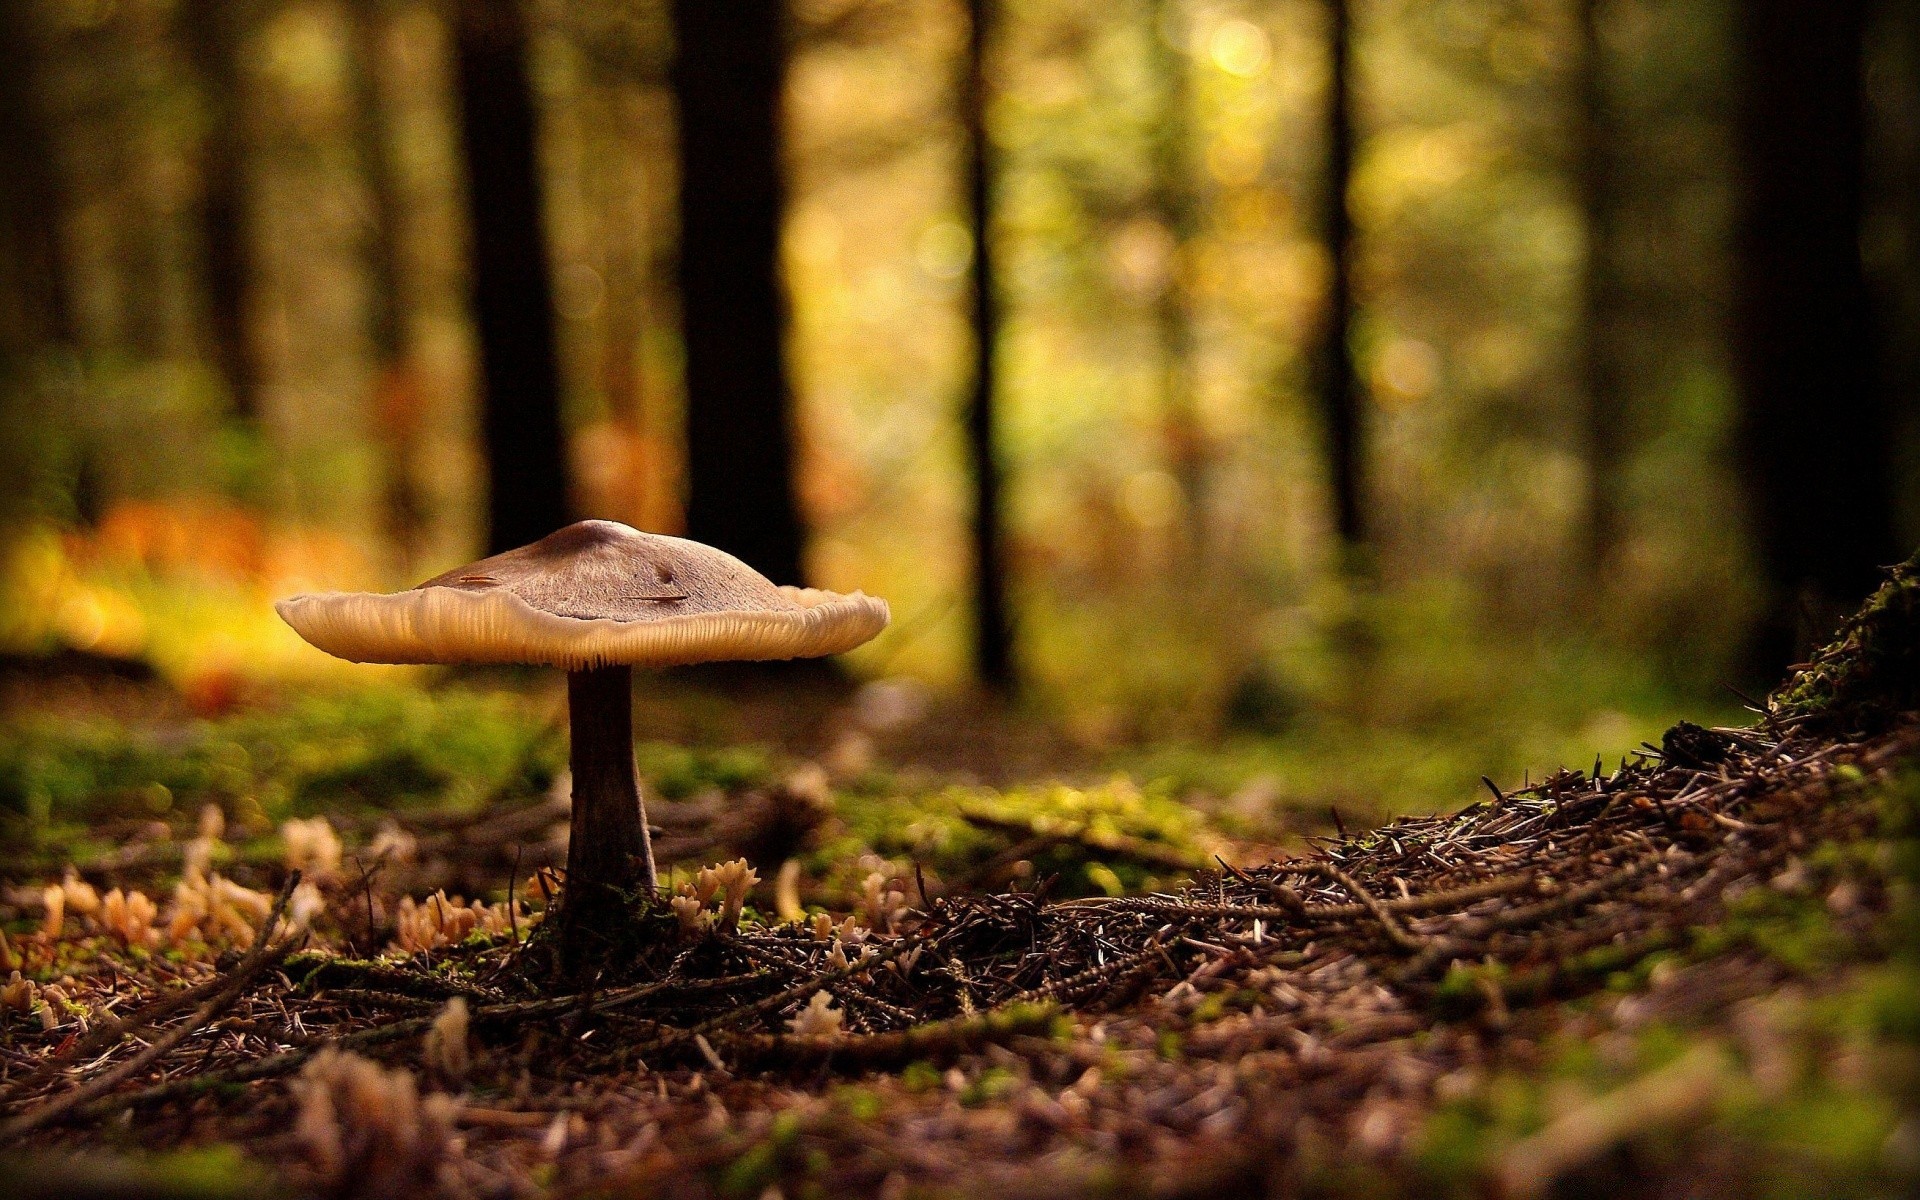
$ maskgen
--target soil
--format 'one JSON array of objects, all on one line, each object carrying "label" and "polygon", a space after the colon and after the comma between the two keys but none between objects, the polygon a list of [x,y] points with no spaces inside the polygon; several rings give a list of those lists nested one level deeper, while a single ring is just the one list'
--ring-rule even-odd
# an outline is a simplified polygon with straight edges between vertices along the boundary
[{"label": "soil", "polygon": [[[1199,872],[1189,886],[1157,895],[1056,899],[1046,878],[1006,893],[950,891],[886,879],[846,917],[735,925],[703,897],[679,916],[643,903],[644,934],[593,979],[555,994],[520,928],[378,964],[350,956],[350,929],[322,951],[270,920],[251,952],[196,966],[99,948],[67,998],[91,1019],[43,1030],[12,1019],[0,1041],[0,1132],[28,1195],[271,1189],[321,1195],[1041,1195],[1744,1194],[1779,1190],[1778,1164],[1732,1140],[1695,1138],[1685,1154],[1656,1152],[1728,1113],[1738,1097],[1784,1112],[1800,1085],[1767,1073],[1788,1038],[1782,1007],[1847,995],[1861,975],[1908,953],[1892,930],[1907,914],[1900,827],[1891,807],[1920,751],[1906,668],[1876,669],[1904,690],[1858,695],[1877,674],[1839,649],[1807,668],[1845,686],[1794,680],[1750,729],[1676,728],[1612,772],[1565,770],[1447,817],[1402,820],[1286,859]],[[1597,1048],[1610,1084],[1556,1093],[1543,1083],[1571,1047]],[[1882,593],[1841,640],[1911,652],[1876,613],[1912,612]],[[1888,1049],[1886,1094],[1913,1100],[1906,1062]],[[241,1147],[220,1171],[176,1152],[193,1147]],[[1867,1174],[1896,1178],[1906,1151],[1889,1139]],[[1500,1095],[1527,1094],[1530,1116],[1501,1125]],[[1644,1057],[1655,1030],[1685,1030],[1671,1053]]]}]

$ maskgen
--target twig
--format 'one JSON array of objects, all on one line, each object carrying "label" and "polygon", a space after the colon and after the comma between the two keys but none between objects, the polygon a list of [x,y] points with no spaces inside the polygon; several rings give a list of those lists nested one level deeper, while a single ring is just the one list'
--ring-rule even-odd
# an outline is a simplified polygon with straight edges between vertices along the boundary
[{"label": "twig", "polygon": [[[65,1065],[77,1059],[96,1055],[123,1039],[165,1018],[181,1008],[214,994],[224,986],[228,977],[217,973],[202,982],[155,1000],[123,1018],[101,1021],[86,1036],[41,1061],[0,1096],[0,1107],[12,1105]],[[283,907],[290,897],[298,875],[297,871],[276,897],[276,906]]]},{"label": "twig", "polygon": [[1547,1194],[1561,1176],[1638,1132],[1691,1122],[1710,1111],[1730,1075],[1726,1052],[1715,1043],[1702,1044],[1671,1064],[1568,1111],[1539,1132],[1511,1146],[1494,1166],[1499,1195],[1525,1200]]},{"label": "twig", "polygon": [[[1370,909],[1362,903],[1332,905],[1268,906],[1231,904],[1219,905],[1193,904],[1169,898],[1095,898],[1063,902],[1050,911],[1090,910],[1150,913],[1156,915],[1208,916],[1231,919],[1290,920],[1311,923],[1332,923],[1370,914]],[[1510,894],[1535,890],[1540,885],[1531,875],[1507,875],[1455,888],[1375,902],[1395,914],[1424,914]],[[1298,895],[1281,885],[1248,877],[1246,882],[1278,894],[1281,890],[1298,899]],[[1296,860],[1279,865],[1281,871],[1299,870]]]},{"label": "twig", "polygon": [[1129,956],[1115,959],[1102,966],[1090,968],[1068,978],[1055,981],[1018,993],[1006,1003],[1011,1004],[1044,1002],[1058,1000],[1064,1002],[1093,986],[1117,978],[1127,976],[1163,958],[1164,950],[1157,935],[1147,948]]},{"label": "twig", "polygon": [[1195,919],[1214,918],[1258,920],[1282,922],[1299,918],[1300,910],[1278,906],[1230,904],[1196,904],[1169,898],[1126,898],[1122,897],[1068,901],[1052,907],[1049,912],[1077,918],[1104,918],[1114,913],[1130,913]]},{"label": "twig", "polygon": [[1215,860],[1225,872],[1248,886],[1269,893],[1284,906],[1305,914],[1306,904],[1294,890],[1274,880],[1256,880],[1240,869],[1230,864],[1221,855],[1216,855]]},{"label": "twig", "polygon": [[917,932],[900,938],[887,950],[863,956],[847,964],[818,974],[753,1003],[729,1009],[691,1027],[669,1030],[648,1043],[643,1043],[630,1048],[637,1053],[663,1048],[699,1035],[710,1033],[753,1016],[776,1010],[832,984],[868,973],[887,962],[895,960],[908,950],[926,940],[923,934]]},{"label": "twig", "polygon": [[1410,953],[1420,953],[1428,947],[1426,939],[1409,933],[1384,904],[1349,874],[1329,862],[1304,864],[1299,869],[1300,873],[1320,875],[1337,883],[1351,894],[1374,918],[1394,945]]},{"label": "twig", "polygon": [[[95,1118],[117,1109],[141,1107],[164,1102],[221,1085],[249,1082],[291,1073],[324,1046],[358,1050],[422,1034],[439,1016],[435,1014],[396,1021],[329,1038],[316,1038],[307,1044],[225,1070],[172,1080],[97,1102],[79,1114]],[[691,990],[729,990],[765,977],[763,972],[697,981],[659,981],[605,993],[593,1004],[592,1012],[607,1012],[676,988]],[[569,995],[474,1008],[469,1019],[476,1026],[558,1014],[577,1009],[582,996]]]},{"label": "twig", "polygon": [[1623,886],[1655,866],[1660,860],[1658,855],[1649,855],[1596,879],[1570,889],[1548,900],[1465,922],[1462,927],[1432,940],[1425,950],[1405,965],[1400,976],[1405,983],[1432,972],[1446,961],[1458,956],[1466,947],[1495,933],[1535,925],[1590,903]]},{"label": "twig", "polygon": [[187,1020],[172,1028],[136,1055],[96,1077],[0,1125],[0,1145],[54,1121],[105,1094],[163,1056],[214,1019],[241,996],[258,976],[285,959],[305,935],[291,937],[275,945],[271,940],[301,874],[297,870],[291,874],[266,917],[252,947],[219,988]]},{"label": "twig", "polygon": [[216,973],[205,980],[157,999],[124,1017],[98,1022],[88,1034],[39,1062],[0,1096],[0,1106],[11,1106],[63,1067],[76,1059],[93,1057],[121,1040],[169,1016],[179,1009],[215,993],[227,982],[227,976]]},{"label": "twig", "polygon": [[1053,1004],[1014,1002],[986,1012],[919,1024],[904,1030],[862,1035],[724,1034],[721,1045],[737,1064],[802,1068],[830,1065],[844,1070],[864,1069],[924,1059],[946,1061],[999,1039],[1043,1031],[1049,1027],[1059,1011]]}]

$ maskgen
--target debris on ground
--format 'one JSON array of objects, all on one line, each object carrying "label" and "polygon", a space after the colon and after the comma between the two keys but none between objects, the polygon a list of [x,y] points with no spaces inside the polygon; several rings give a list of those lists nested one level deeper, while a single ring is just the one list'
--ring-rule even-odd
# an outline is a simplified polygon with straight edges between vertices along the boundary
[{"label": "debris on ground", "polygon": [[[1920,960],[1913,886],[1920,873],[1920,733],[1908,674],[1859,661],[1906,662],[1886,613],[1911,614],[1915,572],[1906,568],[1748,729],[1679,725],[1614,768],[1564,769],[1446,816],[1404,819],[1256,866],[1220,858],[1182,886],[1141,894],[1056,896],[1056,875],[997,892],[932,885],[910,868],[874,869],[845,907],[778,922],[755,909],[778,885],[798,905],[794,873],[763,884],[745,859],[697,872],[649,910],[657,945],[582,987],[552,995],[525,966],[540,912],[565,883],[547,869],[503,903],[377,896],[372,872],[334,872],[321,913],[289,920],[297,873],[244,932],[219,926],[165,949],[140,918],[73,883],[47,886],[43,925],[0,946],[0,1143],[19,1153],[233,1146],[293,1188],[356,1195],[1130,1194],[1552,1194],[1568,1181],[1636,1181],[1651,1194],[1712,1182],[1716,1194],[1794,1193],[1793,1172],[1893,1191],[1920,1177]],[[314,826],[288,838],[288,862],[330,867],[338,852]],[[1027,821],[1024,834],[1088,842],[1090,823]]]}]

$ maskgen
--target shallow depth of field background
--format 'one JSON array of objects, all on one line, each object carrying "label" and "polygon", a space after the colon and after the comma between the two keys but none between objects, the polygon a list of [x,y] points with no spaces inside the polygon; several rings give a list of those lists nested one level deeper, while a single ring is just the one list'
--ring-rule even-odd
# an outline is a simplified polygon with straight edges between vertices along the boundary
[{"label": "shallow depth of field background", "polygon": [[[1740,451],[1732,333],[1735,215],[1733,6],[1720,0],[1611,0],[1597,7],[1610,177],[1619,456],[1606,483],[1624,520],[1597,562],[1588,523],[1588,281],[1596,246],[1575,135],[1586,112],[1578,4],[1568,0],[1367,0],[1354,4],[1353,360],[1364,420],[1369,547],[1354,573],[1333,538],[1312,361],[1330,284],[1323,212],[1329,7],[1320,0],[1011,0],[1000,7],[990,71],[1002,325],[998,424],[1018,687],[1013,718],[1054,731],[1072,764],[1178,778],[1257,805],[1281,796],[1420,809],[1469,799],[1480,777],[1617,755],[1675,718],[1738,719],[1744,650],[1764,602]],[[250,275],[244,325],[261,367],[256,415],[239,421],[210,343],[199,217],[211,106],[184,36],[190,0],[10,0],[1,16],[31,29],[74,337],[8,357],[3,648],[27,658],[63,650],[147,662],[204,717],[293,694],[420,686],[436,676],[334,663],[303,645],[271,615],[270,600],[301,589],[404,587],[481,553],[486,475],[479,445],[466,205],[443,9],[420,1],[245,0],[236,77]],[[969,234],[956,98],[967,11],[953,0],[794,0],[788,11],[783,242],[807,583],[886,596],[895,625],[847,663],[886,722],[969,702],[969,487],[961,418],[971,375]],[[574,511],[679,533],[685,482],[669,16],[661,0],[535,0],[527,7]],[[1892,4],[1870,20],[1863,77],[1868,189],[1860,250],[1881,314],[1904,312],[1919,279],[1911,201],[1920,124],[1913,16]],[[384,364],[375,344],[369,145],[394,189],[399,357]],[[1913,331],[1888,317],[1882,342],[1902,461],[1911,464]],[[1911,470],[1888,502],[1905,546],[1920,536]],[[44,715],[15,705],[9,738]],[[392,511],[396,473],[412,507]]]}]

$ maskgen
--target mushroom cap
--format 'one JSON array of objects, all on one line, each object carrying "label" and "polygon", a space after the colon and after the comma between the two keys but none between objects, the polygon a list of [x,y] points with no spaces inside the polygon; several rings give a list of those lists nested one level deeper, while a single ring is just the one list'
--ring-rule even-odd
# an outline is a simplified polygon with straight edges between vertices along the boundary
[{"label": "mushroom cap", "polygon": [[579,522],[528,545],[457,568],[401,593],[321,593],[296,596],[276,603],[280,616],[313,646],[346,660],[370,663],[513,663],[555,665],[571,670],[610,665],[666,666],[714,661],[787,659],[838,654],[871,640],[890,620],[885,601],[864,595],[776,585],[737,558],[699,542],[638,531],[615,521]]}]

